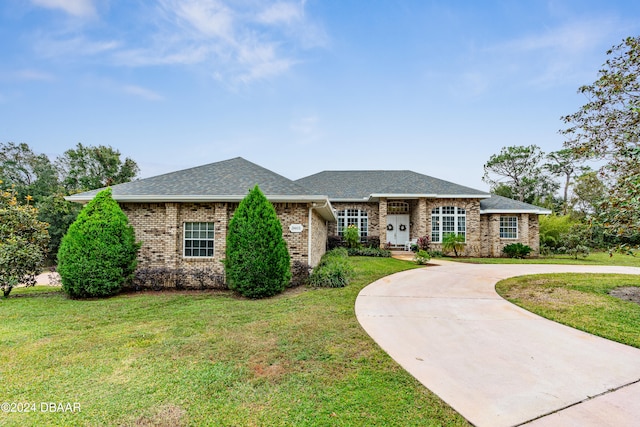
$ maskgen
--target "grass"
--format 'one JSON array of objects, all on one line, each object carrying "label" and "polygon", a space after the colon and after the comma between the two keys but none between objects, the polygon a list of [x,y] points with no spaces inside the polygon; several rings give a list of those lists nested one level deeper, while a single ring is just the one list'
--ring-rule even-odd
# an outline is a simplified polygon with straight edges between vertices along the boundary
[{"label": "grass", "polygon": [[525,309],[557,322],[609,339],[640,348],[640,304],[622,300],[608,295],[609,290],[619,287],[640,287],[640,281],[637,275],[599,274],[543,274],[510,278],[496,284],[496,289],[501,296]]},{"label": "grass", "polygon": [[447,257],[443,259],[462,262],[482,264],[569,264],[592,265],[611,265],[640,267],[640,256],[634,256],[622,254],[614,254],[611,256],[606,252],[593,252],[587,258],[579,257],[577,259],[568,255],[561,255],[543,256],[536,258],[517,259],[507,258],[462,258]]},{"label": "grass", "polygon": [[[368,337],[354,316],[354,302],[359,290],[369,283],[388,274],[415,267],[412,263],[388,258],[366,258],[352,257],[357,279],[346,288],[309,290],[300,288],[266,300],[241,299],[228,292],[154,293],[130,294],[107,299],[81,301],[69,300],[60,293],[20,297],[24,293],[40,293],[40,289],[20,290],[0,302],[3,321],[0,327],[0,353],[4,356],[0,371],[3,401],[36,403],[38,411],[27,413],[0,413],[0,424],[6,426],[76,425],[163,426],[211,425],[274,426],[434,426],[469,425],[462,417],[402,369]],[[79,403],[82,411],[74,413],[40,412],[40,402]]]}]

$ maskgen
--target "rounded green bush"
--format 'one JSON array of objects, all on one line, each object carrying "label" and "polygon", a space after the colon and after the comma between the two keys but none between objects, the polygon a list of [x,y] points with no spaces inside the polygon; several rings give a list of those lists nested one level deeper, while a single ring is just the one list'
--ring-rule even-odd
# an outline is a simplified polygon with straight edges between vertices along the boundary
[{"label": "rounded green bush", "polygon": [[282,227],[276,213],[275,209],[256,185],[242,201],[239,205],[230,221],[227,235],[225,269],[227,281],[229,288],[249,298],[260,298],[272,296],[283,291],[291,279],[290,257],[282,232]]},{"label": "rounded green bush", "polygon": [[137,263],[137,253],[141,244],[136,242],[133,228],[129,225],[127,217],[116,202],[111,196],[111,188],[100,192],[82,210],[63,238],[58,253],[58,269],[62,283],[62,288],[71,298],[103,297],[117,294],[123,285],[132,279]]}]

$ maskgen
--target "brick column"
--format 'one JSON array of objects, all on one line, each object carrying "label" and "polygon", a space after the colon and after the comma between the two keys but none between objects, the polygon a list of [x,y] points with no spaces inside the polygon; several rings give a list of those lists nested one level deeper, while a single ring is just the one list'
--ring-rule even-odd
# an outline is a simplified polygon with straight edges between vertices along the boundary
[{"label": "brick column", "polygon": [[379,224],[380,244],[383,249],[387,242],[387,232],[386,234],[387,228],[387,199],[382,197],[379,201]]},{"label": "brick column", "polygon": [[521,214],[519,222],[519,233],[521,233],[519,237],[519,241],[528,246],[530,242],[529,233],[529,214]]},{"label": "brick column", "polygon": [[501,255],[500,248],[500,214],[491,214],[489,220],[489,229],[490,251],[490,257],[498,257]]},{"label": "brick column", "polygon": [[413,224],[416,228],[416,232],[414,236],[419,238],[428,234],[427,225],[427,217],[428,219],[427,210],[427,202],[425,198],[420,198],[418,202],[418,219],[417,224]]},{"label": "brick column", "polygon": [[179,228],[178,219],[178,203],[165,203],[166,214],[165,227],[165,249],[166,257],[165,262],[167,267],[174,268],[178,267],[178,247],[179,249],[178,240],[178,226]]}]

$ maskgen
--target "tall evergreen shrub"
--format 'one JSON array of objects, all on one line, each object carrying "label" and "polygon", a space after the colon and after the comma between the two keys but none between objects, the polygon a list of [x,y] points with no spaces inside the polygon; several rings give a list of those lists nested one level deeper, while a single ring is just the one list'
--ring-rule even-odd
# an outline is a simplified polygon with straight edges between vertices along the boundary
[{"label": "tall evergreen shrub", "polygon": [[73,298],[100,297],[113,295],[119,292],[123,284],[132,280],[137,263],[137,253],[141,245],[136,242],[133,228],[128,224],[128,219],[115,200],[111,196],[111,188],[100,192],[82,210],[63,238],[58,253],[58,271],[61,277],[63,290]]},{"label": "tall evergreen shrub", "polygon": [[227,235],[225,268],[228,287],[249,298],[259,298],[271,296],[283,291],[291,279],[290,258],[285,240],[282,233],[282,227],[276,213],[275,209],[256,185],[241,202],[230,221]]}]

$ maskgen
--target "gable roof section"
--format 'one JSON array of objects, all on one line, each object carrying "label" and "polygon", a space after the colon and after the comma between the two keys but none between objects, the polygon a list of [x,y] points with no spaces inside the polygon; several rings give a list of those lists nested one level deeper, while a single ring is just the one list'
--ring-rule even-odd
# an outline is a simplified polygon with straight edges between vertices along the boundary
[{"label": "gable roof section", "polygon": [[477,190],[439,179],[407,170],[386,171],[382,170],[365,170],[363,171],[324,171],[298,180],[295,182],[308,188],[313,192],[321,194],[327,194],[332,201],[365,201],[382,197],[419,197],[442,198],[483,198],[490,197],[490,194]]},{"label": "gable roof section", "polygon": [[[259,185],[260,189],[271,202],[306,202],[317,203],[321,215],[327,219],[335,219],[330,203],[326,195],[315,193],[291,180],[239,157],[232,159],[111,186],[114,200],[121,202],[192,202],[241,201],[255,185]],[[79,202],[91,201],[101,189],[70,195],[67,200]]]},{"label": "gable roof section", "polygon": [[491,197],[480,201],[480,214],[505,213],[522,213],[545,214],[551,214],[552,211],[541,207],[496,195],[491,195]]}]

